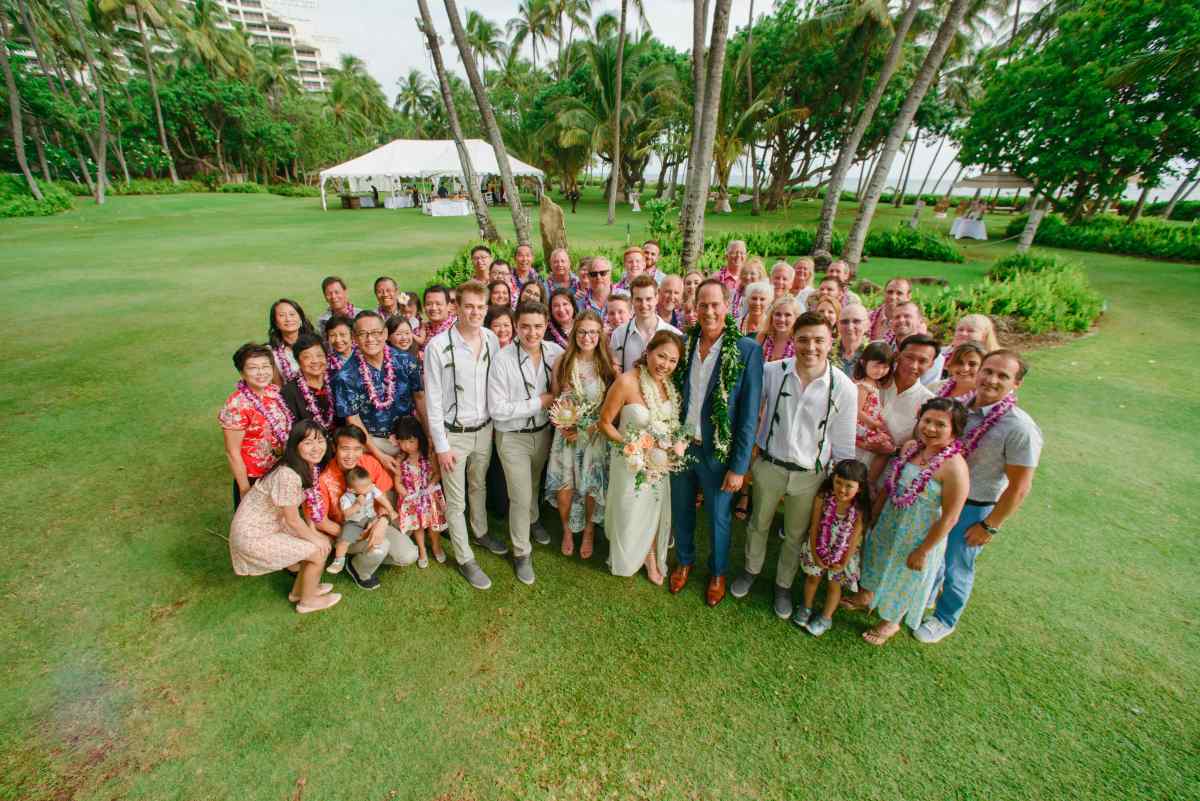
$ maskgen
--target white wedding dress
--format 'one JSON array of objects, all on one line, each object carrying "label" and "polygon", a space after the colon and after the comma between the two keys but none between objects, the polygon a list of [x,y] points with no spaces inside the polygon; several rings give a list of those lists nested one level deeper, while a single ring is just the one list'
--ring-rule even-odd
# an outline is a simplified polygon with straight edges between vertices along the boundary
[{"label": "white wedding dress", "polygon": [[[639,489],[635,489],[635,478],[628,468],[620,448],[614,446],[611,450],[608,491],[605,512],[605,532],[610,544],[609,564],[613,574],[619,576],[633,576],[643,565],[652,545],[656,547],[657,567],[665,574],[671,520],[670,485],[669,476],[665,476],[653,485],[645,484]],[[624,435],[630,427],[646,427],[650,422],[650,410],[642,404],[627,404],[621,409],[618,429]]]}]

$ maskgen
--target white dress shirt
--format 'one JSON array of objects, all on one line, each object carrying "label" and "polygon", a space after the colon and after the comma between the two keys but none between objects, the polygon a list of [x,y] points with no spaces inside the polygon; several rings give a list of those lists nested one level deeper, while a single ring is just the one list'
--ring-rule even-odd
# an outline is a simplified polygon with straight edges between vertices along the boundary
[{"label": "white dress shirt", "polygon": [[810,470],[816,469],[818,461],[824,470],[841,460],[855,458],[855,430],[857,419],[857,386],[833,365],[827,365],[823,373],[803,387],[795,370],[796,359],[791,357],[767,363],[764,368],[762,396],[765,405],[757,435],[757,444],[762,451],[772,457]]},{"label": "white dress shirt", "polygon": [[692,429],[694,437],[699,439],[702,433],[701,416],[703,403],[713,371],[717,363],[721,346],[720,336],[713,344],[706,358],[700,359],[700,345],[698,341],[692,362],[689,377],[690,386],[688,411],[685,424]]},{"label": "white dress shirt", "polygon": [[881,411],[880,415],[897,447],[913,438],[913,433],[918,417],[918,411],[925,401],[933,397],[934,393],[919,380],[904,392],[898,393],[894,380],[890,385],[880,390]]},{"label": "white dress shirt", "polygon": [[488,407],[487,386],[489,373],[500,347],[496,336],[490,329],[480,328],[483,345],[477,358],[460,333],[456,324],[427,342],[424,359],[425,398],[429,429],[436,453],[446,453],[450,449],[445,424],[450,423],[465,427],[473,427],[487,422],[490,416]]},{"label": "white dress shirt", "polygon": [[541,354],[540,364],[535,365],[533,359],[523,348],[518,341],[514,341],[499,351],[493,372],[488,383],[488,405],[497,431],[510,432],[544,426],[549,420],[549,412],[541,406],[540,396],[550,391],[551,370],[564,349],[552,341],[539,343]]},{"label": "white dress shirt", "polygon": [[[636,316],[614,330],[610,336],[610,346],[621,367],[622,372],[629,371],[644,352],[648,343],[636,325]],[[662,330],[667,330],[681,336],[681,332],[676,328],[663,320],[655,313],[656,326],[650,337]]]},{"label": "white dress shirt", "polygon": [[941,380],[945,362],[945,353],[940,351],[932,366],[920,377],[920,383],[929,386]]}]

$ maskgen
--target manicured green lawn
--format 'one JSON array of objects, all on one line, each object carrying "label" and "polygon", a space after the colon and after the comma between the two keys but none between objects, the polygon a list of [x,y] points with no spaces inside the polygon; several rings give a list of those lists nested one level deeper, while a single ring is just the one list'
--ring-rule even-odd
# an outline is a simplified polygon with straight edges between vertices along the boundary
[{"label": "manicured green lawn", "polygon": [[[319,278],[341,273],[361,306],[376,274],[387,273],[416,288],[471,237],[471,219],[428,219],[414,212],[328,212],[311,201],[262,196],[121,197],[54,218],[0,222],[0,312],[8,322],[9,357],[0,364],[0,428],[9,523],[9,567],[0,579],[0,799],[287,799],[337,799],[960,799],[1185,799],[1200,789],[1199,631],[1196,466],[1200,405],[1195,383],[1200,293],[1198,266],[1075,253],[1111,304],[1097,334],[1036,354],[1020,401],[1043,426],[1048,445],[1032,497],[983,558],[977,589],[958,633],[934,648],[900,635],[882,651],[861,644],[864,615],[845,615],[818,641],[773,618],[765,580],[750,599],[705,608],[702,575],[679,597],[547,549],[536,549],[537,585],[524,588],[501,558],[480,556],[496,585],[477,594],[447,568],[385,570],[382,589],[368,595],[337,579],[348,598],[332,612],[301,618],[285,603],[285,577],[236,578],[228,560],[229,483],[214,415],[237,378],[228,357],[240,342],[264,336],[268,303],[284,294],[319,312]],[[862,272],[876,279],[903,272],[975,281],[1012,243],[970,245],[966,266],[874,260]],[[608,229],[597,201],[567,219],[574,248],[625,237],[625,222]],[[812,222],[817,203],[756,219],[744,213],[710,222],[710,230]],[[908,216],[886,208],[880,225]],[[740,523],[733,562],[741,565]]]}]

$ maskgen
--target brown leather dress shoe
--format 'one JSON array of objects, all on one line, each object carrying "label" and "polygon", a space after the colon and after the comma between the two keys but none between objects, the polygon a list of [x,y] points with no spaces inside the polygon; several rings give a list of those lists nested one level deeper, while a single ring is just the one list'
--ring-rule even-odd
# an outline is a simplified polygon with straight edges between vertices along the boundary
[{"label": "brown leather dress shoe", "polygon": [[672,594],[676,594],[681,591],[688,581],[692,567],[691,565],[678,565],[671,571],[669,582],[669,589]]},{"label": "brown leather dress shoe", "polygon": [[706,601],[709,607],[714,607],[723,600],[726,594],[726,578],[723,576],[715,576],[709,579],[706,592]]}]

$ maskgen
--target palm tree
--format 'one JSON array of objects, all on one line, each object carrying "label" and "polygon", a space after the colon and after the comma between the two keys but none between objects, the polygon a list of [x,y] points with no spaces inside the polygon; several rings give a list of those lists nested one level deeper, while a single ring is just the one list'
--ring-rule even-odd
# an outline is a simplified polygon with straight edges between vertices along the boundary
[{"label": "palm tree", "polygon": [[503,55],[505,42],[499,26],[475,10],[467,10],[466,27],[468,41],[473,54],[479,61],[481,73],[486,83],[486,64],[489,57],[495,62],[499,62]]},{"label": "palm tree", "polygon": [[399,88],[393,107],[397,111],[406,116],[412,118],[426,111],[430,106],[433,100],[432,85],[423,73],[416,69],[411,69],[407,76],[396,81]]},{"label": "palm tree", "polygon": [[251,49],[255,59],[255,85],[268,99],[273,110],[277,111],[283,98],[297,96],[301,91],[298,77],[297,68],[291,47],[275,44],[269,45],[256,45]]},{"label": "palm tree", "polygon": [[846,177],[858,151],[860,145],[881,103],[888,84],[902,60],[904,45],[918,10],[920,0],[909,0],[902,15],[893,26],[893,36],[874,86],[852,129],[847,133],[840,146],[839,152],[827,184],[817,232],[814,241],[814,250],[828,250],[831,246],[833,225],[837,210],[837,206]]},{"label": "palm tree", "polygon": [[843,257],[850,265],[852,271],[857,267],[870,223],[889,172],[902,140],[912,122],[918,107],[932,83],[950,46],[952,40],[957,34],[966,12],[969,0],[951,0],[950,5],[912,85],[890,130],[843,251]]},{"label": "palm tree", "polygon": [[43,201],[43,196],[29,168],[25,152],[22,119],[21,102],[10,62],[6,43],[10,37],[5,14],[0,9],[0,71],[3,71],[10,114],[10,122],[13,138],[14,149],[18,163],[32,195],[39,201]]},{"label": "palm tree", "polygon": [[506,28],[514,46],[519,48],[529,39],[532,51],[532,61],[536,68],[537,62],[538,44],[547,42],[553,32],[552,23],[547,0],[521,0],[516,15],[507,21]]},{"label": "palm tree", "polygon": [[521,205],[520,197],[513,179],[508,157],[494,112],[475,63],[455,0],[444,0],[452,31],[487,134],[495,153],[503,187],[513,220],[519,244],[530,244],[529,221]]},{"label": "palm tree", "polygon": [[[694,129],[693,136],[696,143],[688,165],[687,186],[681,220],[683,247],[681,262],[684,271],[692,269],[695,265],[703,242],[704,216],[714,143],[718,106],[722,86],[731,0],[715,0],[712,31],[703,79],[696,85],[695,102],[702,106],[699,129]],[[706,26],[707,0],[694,0],[694,13],[698,19],[694,25],[693,61],[703,58],[703,33]],[[694,69],[694,75],[700,71]]]},{"label": "palm tree", "polygon": [[252,69],[253,61],[242,37],[223,25],[229,22],[225,12],[216,0],[194,0],[190,18],[180,20],[176,32],[180,46],[177,54],[183,64],[201,64],[212,76],[247,76]]},{"label": "palm tree", "polygon": [[554,28],[554,38],[558,46],[557,75],[560,80],[565,77],[567,69],[567,60],[565,54],[569,54],[570,48],[576,28],[585,31],[589,30],[592,11],[590,0],[548,0],[548,13]]},{"label": "palm tree", "polygon": [[610,184],[608,192],[607,224],[612,225],[615,221],[616,194],[620,176],[620,129],[623,82],[623,71],[627,12],[629,0],[620,0],[620,18],[618,30],[615,98],[612,119],[613,168],[610,174]]},{"label": "palm tree", "polygon": [[731,213],[728,184],[732,167],[751,141],[760,118],[777,92],[773,85],[763,88],[757,97],[749,98],[743,92],[746,86],[743,76],[750,67],[751,51],[747,46],[736,60],[726,65],[717,112],[716,132],[714,139],[713,159],[719,191],[716,212]]},{"label": "palm tree", "polygon": [[160,30],[166,27],[170,15],[174,13],[173,8],[161,6],[160,0],[99,0],[99,10],[106,15],[126,14],[132,10],[137,23],[139,38],[152,100],[155,111],[160,146],[167,161],[170,178],[174,184],[178,184],[179,180],[174,160],[168,143],[157,85],[155,63],[146,30],[147,24],[156,29]]},{"label": "palm tree", "polygon": [[108,120],[106,95],[102,79],[93,56],[93,47],[88,38],[73,0],[65,0],[65,5],[73,27],[78,38],[78,44],[83,53],[98,104],[98,133],[95,148],[97,167],[95,198],[97,205],[105,203],[107,151],[108,143]]},{"label": "palm tree", "polygon": [[[458,153],[469,195],[475,208],[476,221],[481,238],[490,242],[497,242],[500,238],[481,193],[479,183],[465,143],[447,73],[442,59],[439,41],[426,0],[417,0],[421,17],[418,21],[418,27],[424,35],[434,64],[445,109]],[[409,85],[416,84],[419,90],[421,81],[413,81],[415,70],[409,73]],[[417,72],[416,77],[424,78]]]}]

